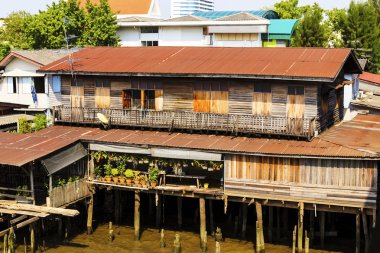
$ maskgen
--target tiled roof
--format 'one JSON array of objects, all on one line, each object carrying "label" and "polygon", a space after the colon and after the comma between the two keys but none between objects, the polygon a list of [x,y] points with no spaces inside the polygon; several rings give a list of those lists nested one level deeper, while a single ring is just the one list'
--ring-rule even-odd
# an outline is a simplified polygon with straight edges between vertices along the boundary
[{"label": "tiled roof", "polygon": [[[108,0],[110,6],[112,11],[116,14],[121,15],[134,15],[141,14],[145,15],[150,13],[149,12],[151,6],[152,0]],[[99,4],[100,0],[89,0],[94,4]],[[86,3],[87,0],[81,0],[81,6],[84,7]]]},{"label": "tiled roof", "polygon": [[[333,81],[349,58],[352,61],[353,71],[360,73],[360,69],[350,49],[302,48],[246,48],[192,47],[96,47],[81,50],[73,55],[74,61],[73,68],[75,72],[82,74],[105,73],[123,75],[145,74],[162,76],[166,75],[189,76],[196,76],[262,78],[298,79],[302,80],[317,79],[321,81]],[[64,58],[41,68],[41,72],[50,72],[59,73],[71,71],[71,67],[66,58]]]},{"label": "tiled roof", "polygon": [[259,20],[263,19],[262,17],[245,12],[240,12],[242,13],[239,13],[223,17],[216,19],[216,21],[242,21],[255,20]]},{"label": "tiled roof", "polygon": [[12,51],[5,57],[1,60],[0,65],[1,66],[6,66],[14,57],[24,59],[32,62],[36,64],[41,66],[46,65],[72,53],[72,51],[65,50],[59,49],[44,49],[40,50],[18,50]]},{"label": "tiled roof", "polygon": [[367,72],[363,72],[359,77],[359,79],[364,81],[369,82],[376,85],[380,85],[380,75]]}]

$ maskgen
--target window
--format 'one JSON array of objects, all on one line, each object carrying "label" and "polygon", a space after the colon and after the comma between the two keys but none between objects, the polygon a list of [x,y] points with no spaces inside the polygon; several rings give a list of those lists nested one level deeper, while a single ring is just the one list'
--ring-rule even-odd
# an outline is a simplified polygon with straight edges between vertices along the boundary
[{"label": "window", "polygon": [[52,88],[54,93],[60,93],[61,91],[61,76],[57,76],[53,75],[52,78]]},{"label": "window", "polygon": [[111,83],[110,80],[104,79],[100,79],[96,80],[96,88],[109,88],[111,87]]},{"label": "window", "polygon": [[271,85],[269,84],[255,84],[254,87],[254,92],[267,93],[271,93]]},{"label": "window", "polygon": [[228,87],[227,84],[213,83],[196,83],[194,87],[194,90],[203,91],[228,91]]},{"label": "window", "polygon": [[142,41],[142,46],[147,47],[158,46],[158,41]]},{"label": "window", "polygon": [[158,27],[141,27],[141,33],[158,33]]},{"label": "window", "polygon": [[214,113],[227,114],[229,110],[228,95],[228,87],[226,84],[214,83],[198,83],[194,85],[193,96],[193,112],[207,112]]},{"label": "window", "polygon": [[83,79],[77,78],[75,77],[71,79],[71,86],[79,87],[83,86]]},{"label": "window", "polygon": [[304,87],[302,86],[288,86],[288,95],[304,95]]},{"label": "window", "polygon": [[34,85],[36,93],[45,93],[45,86],[44,77],[35,77],[34,80]]},{"label": "window", "polygon": [[216,36],[216,40],[219,41],[257,41],[258,39],[258,34],[256,33],[251,33],[253,34],[247,33],[217,33]]},{"label": "window", "polygon": [[162,89],[162,82],[160,81],[155,80],[151,79],[133,79],[131,83],[131,88],[133,89],[137,89],[144,90],[149,89],[153,90]]},{"label": "window", "polygon": [[30,77],[21,77],[20,76],[19,81],[22,86],[22,92],[25,94],[29,94],[31,93],[32,85],[32,78]]},{"label": "window", "polygon": [[163,104],[162,95],[162,90],[148,90],[133,89],[129,90],[124,90],[123,93],[123,108],[127,109],[140,110],[138,109],[149,110],[155,110],[157,111],[162,110],[162,102]]},{"label": "window", "polygon": [[7,79],[8,93],[18,93],[18,78],[16,77],[8,77]]}]

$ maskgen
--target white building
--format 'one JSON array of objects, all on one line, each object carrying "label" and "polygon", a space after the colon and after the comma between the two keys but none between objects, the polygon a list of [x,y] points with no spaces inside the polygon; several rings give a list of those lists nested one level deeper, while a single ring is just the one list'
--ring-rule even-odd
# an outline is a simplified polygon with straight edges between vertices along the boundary
[{"label": "white building", "polygon": [[53,62],[69,54],[69,51],[65,50],[21,50],[19,51],[12,51],[0,61],[1,74],[0,75],[0,103],[9,103],[23,105],[23,108],[17,110],[31,112],[47,112],[47,109],[61,104],[61,84],[59,76],[46,75],[41,73],[37,73],[38,68]]},{"label": "white building", "polygon": [[171,18],[175,18],[177,17],[190,15],[194,13],[194,12],[203,11],[213,11],[214,9],[214,0],[171,0]]},{"label": "white building", "polygon": [[226,16],[214,20],[191,15],[165,20],[156,19],[141,17],[130,17],[118,20],[119,27],[118,32],[120,36],[122,46],[204,46],[227,47],[261,47],[265,46],[284,47],[288,45],[297,20],[270,20],[245,12],[238,13]]}]

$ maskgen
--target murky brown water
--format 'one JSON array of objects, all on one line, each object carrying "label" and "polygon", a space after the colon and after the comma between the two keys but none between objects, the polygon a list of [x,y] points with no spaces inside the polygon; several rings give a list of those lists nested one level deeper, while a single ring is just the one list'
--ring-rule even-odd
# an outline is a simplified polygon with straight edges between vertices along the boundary
[{"label": "murky brown water", "polygon": [[[108,242],[108,224],[98,226],[92,235],[87,235],[83,233],[76,235],[67,242],[57,241],[51,236],[47,241],[46,248],[46,252],[63,253],[112,253],[120,253],[124,252],[129,253],[151,253],[155,252],[166,253],[173,252],[173,242],[176,231],[165,231],[166,244],[166,248],[160,249],[160,235],[157,229],[146,229],[144,230],[140,241],[134,241],[133,228],[124,226],[119,228],[115,228],[116,236],[113,242]],[[254,253],[254,246],[252,242],[227,238],[221,245],[221,253],[233,253],[237,252],[246,253]],[[198,234],[190,232],[181,232],[182,253],[200,252]],[[266,253],[283,253],[291,252],[290,246],[266,244]],[[208,252],[215,252],[215,240],[209,236],[208,239]],[[343,252],[341,251],[326,251],[311,250],[309,251],[315,253],[330,252]],[[21,252],[23,252],[23,247],[19,247]]]}]

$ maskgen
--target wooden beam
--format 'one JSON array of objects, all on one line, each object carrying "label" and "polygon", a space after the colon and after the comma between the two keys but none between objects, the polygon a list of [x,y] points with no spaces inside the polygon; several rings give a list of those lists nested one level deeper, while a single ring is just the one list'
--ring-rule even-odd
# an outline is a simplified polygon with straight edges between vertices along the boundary
[{"label": "wooden beam", "polygon": [[13,215],[25,215],[30,216],[43,218],[49,216],[49,214],[45,213],[33,212],[29,211],[17,210],[11,210],[3,208],[0,208],[0,213],[5,213]]},{"label": "wooden beam", "polygon": [[10,224],[12,225],[17,223],[21,221],[26,219],[27,218],[29,217],[26,215],[22,215],[14,219],[10,220]]},{"label": "wooden beam", "polygon": [[298,222],[298,252],[301,253],[303,252],[303,226],[304,208],[304,203],[300,202],[299,205]]},{"label": "wooden beam", "polygon": [[[12,227],[16,230],[17,229],[18,229],[22,228],[30,224],[39,220],[41,218],[37,217],[33,217],[33,218],[27,220],[19,223]],[[10,228],[6,229],[0,232],[0,237],[4,236],[6,234],[10,231]]]},{"label": "wooden beam", "polygon": [[137,191],[135,191],[135,195],[134,220],[134,238],[135,240],[139,240],[140,238],[140,193]]},{"label": "wooden beam", "polygon": [[206,217],[205,202],[205,198],[201,198],[203,197],[199,198],[199,203],[200,221],[200,233],[201,243],[202,243],[206,234]]},{"label": "wooden beam", "polygon": [[92,193],[91,195],[88,207],[87,222],[87,234],[91,234],[93,230],[92,225],[93,221],[92,223],[93,217],[93,208],[94,204],[93,195]]},{"label": "wooden beam", "polygon": [[29,204],[24,204],[16,203],[13,201],[0,200],[0,209],[5,209],[14,211],[14,213],[22,214],[21,212],[27,211],[28,212],[33,212],[45,214],[54,214],[73,217],[74,216],[79,215],[79,211],[70,209],[58,208],[42,206],[38,206]]},{"label": "wooden beam", "polygon": [[360,211],[358,211],[356,215],[356,251],[354,252],[359,253],[360,253],[361,246],[360,239],[360,226],[361,228],[360,219]]}]

